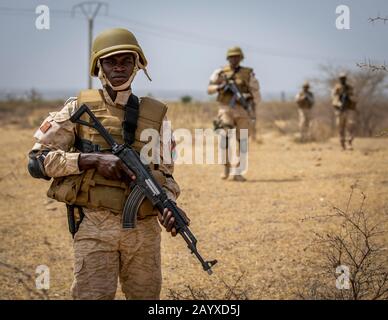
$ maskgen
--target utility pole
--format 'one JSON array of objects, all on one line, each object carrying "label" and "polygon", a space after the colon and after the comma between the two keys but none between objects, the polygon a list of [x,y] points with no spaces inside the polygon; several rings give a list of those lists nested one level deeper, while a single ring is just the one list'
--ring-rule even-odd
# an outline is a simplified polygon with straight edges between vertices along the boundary
[{"label": "utility pole", "polygon": [[92,90],[92,78],[89,74],[89,68],[90,64],[93,35],[94,19],[98,14],[101,7],[105,7],[106,15],[108,10],[108,4],[103,2],[95,1],[87,1],[74,5],[72,8],[72,15],[73,17],[77,9],[80,9],[88,21],[88,63],[89,61],[88,68],[88,88]]}]

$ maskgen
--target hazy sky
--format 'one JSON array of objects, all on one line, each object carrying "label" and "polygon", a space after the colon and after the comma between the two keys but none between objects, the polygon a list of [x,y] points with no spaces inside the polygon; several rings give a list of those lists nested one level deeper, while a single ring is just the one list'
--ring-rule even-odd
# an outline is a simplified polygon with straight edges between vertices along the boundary
[{"label": "hazy sky", "polygon": [[[254,68],[264,92],[295,91],[305,78],[318,76],[318,64],[329,62],[350,67],[369,57],[381,63],[388,60],[388,24],[381,22],[369,23],[368,18],[377,16],[388,17],[388,2],[384,0],[330,0],[326,1],[310,0],[223,0],[206,1],[202,0],[165,0],[119,1],[109,1],[108,15],[102,10],[101,15],[96,18],[94,34],[111,27],[125,27],[135,33],[149,61],[148,70],[154,82],[149,82],[141,72],[135,81],[135,89],[148,90],[200,90],[205,92],[209,77],[213,70],[225,63],[225,51],[229,46],[240,45],[245,52],[246,58],[243,64]],[[21,89],[35,88],[39,90],[56,89],[80,89],[87,86],[87,22],[79,12],[73,19],[68,11],[80,1],[37,1],[29,0],[21,1],[1,0],[0,7],[1,74],[0,79],[0,89],[16,88]],[[40,4],[48,5],[51,10],[50,21],[50,30],[36,30],[35,25],[36,15],[33,10]],[[349,5],[351,30],[336,30],[336,7],[342,4]]]}]

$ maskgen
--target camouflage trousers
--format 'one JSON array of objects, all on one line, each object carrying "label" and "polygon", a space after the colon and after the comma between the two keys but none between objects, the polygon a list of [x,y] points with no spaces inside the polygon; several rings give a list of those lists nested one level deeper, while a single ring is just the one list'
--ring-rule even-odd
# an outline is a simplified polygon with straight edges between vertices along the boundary
[{"label": "camouflage trousers", "polygon": [[300,135],[301,141],[307,141],[309,138],[309,132],[311,117],[311,109],[303,108],[298,108],[299,118],[299,123]]},{"label": "camouflage trousers", "polygon": [[250,132],[251,126],[251,122],[248,114],[242,107],[238,106],[237,105],[236,109],[232,109],[228,106],[227,108],[221,108],[218,113],[218,118],[222,124],[225,128],[236,128],[237,132],[236,131],[237,137],[238,139],[239,137],[240,129],[248,129]]},{"label": "camouflage trousers", "polygon": [[[218,112],[218,120],[222,123],[223,128],[228,129],[236,129],[236,136],[237,140],[236,151],[237,153],[246,151],[248,142],[247,139],[240,138],[240,130],[244,129],[248,129],[248,136],[252,135],[252,122],[249,116],[248,112],[239,105],[236,105],[234,109],[228,106],[221,106]],[[239,159],[230,159],[228,156],[228,149],[231,148],[232,143],[224,137],[221,146],[221,147],[226,149],[226,160],[225,167],[228,174],[235,175],[241,175],[240,164]]]},{"label": "camouflage trousers", "polygon": [[159,299],[161,287],[161,259],[160,252],[161,230],[156,216],[151,216],[137,222],[136,229],[122,229],[121,215],[116,215],[106,210],[94,210],[86,209],[84,219],[74,239],[74,280],[71,290],[72,295],[74,299],[88,299],[92,300],[103,299],[114,299],[119,279],[123,291],[127,299],[139,299],[143,300],[154,299]]},{"label": "camouflage trousers", "polygon": [[345,147],[346,142],[350,145],[351,145],[354,138],[354,136],[356,128],[356,115],[357,115],[355,110],[348,110],[350,109],[343,111],[342,112],[338,111],[335,112],[336,118],[336,124],[338,128],[339,132],[340,141],[342,146]]}]

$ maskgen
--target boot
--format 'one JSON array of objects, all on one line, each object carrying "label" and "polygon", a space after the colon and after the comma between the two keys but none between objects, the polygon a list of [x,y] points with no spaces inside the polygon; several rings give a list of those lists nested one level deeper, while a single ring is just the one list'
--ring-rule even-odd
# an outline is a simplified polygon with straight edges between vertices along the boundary
[{"label": "boot", "polygon": [[228,165],[224,165],[224,171],[221,175],[221,179],[224,180],[228,179],[230,171],[230,167]]},{"label": "boot", "polygon": [[246,177],[245,179],[242,175],[234,175],[232,178],[233,181],[240,182],[244,182],[246,181]]},{"label": "boot", "polygon": [[343,150],[346,150],[346,147],[345,140],[341,140],[341,146]]},{"label": "boot", "polygon": [[352,140],[351,138],[348,142],[348,149],[352,151],[353,149]]}]

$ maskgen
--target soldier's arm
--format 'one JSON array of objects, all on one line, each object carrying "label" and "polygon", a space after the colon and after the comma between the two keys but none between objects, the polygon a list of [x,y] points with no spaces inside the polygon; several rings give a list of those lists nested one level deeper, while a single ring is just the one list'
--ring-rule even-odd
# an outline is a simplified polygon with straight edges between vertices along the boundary
[{"label": "soldier's arm", "polygon": [[60,111],[56,112],[51,112],[39,128],[34,135],[36,142],[29,154],[29,163],[28,168],[31,175],[36,178],[41,178],[48,179],[52,177],[58,177],[76,174],[80,174],[78,163],[79,153],[70,151],[74,144],[75,134],[75,125],[69,119],[72,113],[77,107],[77,103],[75,98],[68,100]]},{"label": "soldier's arm", "polygon": [[254,106],[255,109],[261,101],[261,97],[260,86],[258,79],[255,76],[254,72],[252,71],[249,82],[249,90],[253,98]]},{"label": "soldier's arm", "polygon": [[334,99],[339,98],[339,94],[340,88],[338,85],[334,85],[336,86],[332,89],[331,95],[332,99]]},{"label": "soldier's arm", "polygon": [[221,75],[220,77],[222,70],[220,69],[218,69],[214,71],[210,78],[207,92],[210,95],[217,93],[220,89],[221,90],[224,84],[222,82]]},{"label": "soldier's arm", "polygon": [[[172,130],[169,124],[167,117],[163,119],[164,127],[162,126],[160,130],[160,155],[161,159],[158,170],[162,172],[166,179],[165,183],[162,187],[167,192],[168,198],[174,201],[179,197],[180,193],[180,188],[176,181],[175,181],[173,177],[174,169],[174,158],[175,142],[173,136],[172,136]],[[163,130],[168,130],[171,134],[171,135],[167,134],[164,138]]]}]

